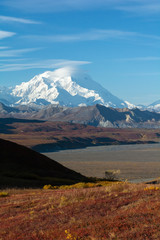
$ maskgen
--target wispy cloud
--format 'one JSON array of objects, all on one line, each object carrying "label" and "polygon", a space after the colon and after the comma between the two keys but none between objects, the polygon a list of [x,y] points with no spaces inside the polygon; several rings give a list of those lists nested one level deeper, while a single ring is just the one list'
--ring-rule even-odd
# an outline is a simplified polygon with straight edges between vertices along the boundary
[{"label": "wispy cloud", "polygon": [[6,5],[13,8],[21,9],[25,11],[36,12],[45,12],[68,11],[79,10],[79,11],[99,9],[114,9],[122,11],[133,12],[138,13],[136,12],[148,14],[159,13],[160,11],[160,4],[159,0],[151,0],[153,1],[147,0],[97,0],[57,0],[59,1],[53,0],[26,0],[1,0],[1,4]]},{"label": "wispy cloud", "polygon": [[25,63],[8,63],[10,64],[2,63],[0,65],[0,72],[11,71],[17,71],[29,69],[39,69],[37,68],[53,69],[68,66],[74,66],[74,67],[87,64],[89,64],[92,62],[84,61],[78,61],[62,59],[47,59],[49,60],[39,61],[33,61],[33,60],[29,62]]},{"label": "wispy cloud", "polygon": [[65,34],[59,35],[51,35],[47,36],[41,35],[37,35],[23,36],[26,38],[38,41],[45,41],[58,42],[62,42],[81,41],[90,41],[99,40],[112,39],[114,38],[119,39],[123,39],[127,37],[136,36],[137,34],[138,33],[131,32],[127,32],[116,30],[94,29],[96,30],[91,30],[87,32],[74,34],[69,34],[63,35]]},{"label": "wispy cloud", "polygon": [[[112,6],[112,5],[117,3],[118,1],[118,0],[98,0],[100,1],[94,0],[57,0],[33,0],[14,0],[14,2],[11,0],[0,0],[2,1],[1,4],[6,5],[13,8],[22,9],[25,11],[36,12],[56,12],[78,10],[82,10],[95,9],[101,7],[108,6]],[[119,3],[120,2],[124,1],[123,0],[119,0]]]},{"label": "wispy cloud", "polygon": [[0,22],[16,22],[26,24],[40,24],[40,22],[27,19],[21,18],[12,17],[8,16],[4,16],[0,15]]},{"label": "wispy cloud", "polygon": [[14,36],[16,33],[12,32],[4,31],[0,31],[0,39],[4,39],[5,38]]},{"label": "wispy cloud", "polygon": [[160,57],[157,57],[150,56],[146,57],[141,57],[129,58],[125,58],[117,59],[115,60],[122,61],[160,61]]},{"label": "wispy cloud", "polygon": [[12,63],[13,62],[24,61],[29,60],[27,61],[31,60],[29,58],[25,59],[27,58],[22,58],[16,57],[18,58],[4,58],[0,59],[0,62],[5,63],[5,62],[9,62]]},{"label": "wispy cloud", "polygon": [[39,50],[39,48],[28,48],[26,49],[22,49],[12,50],[0,51],[0,57],[15,57],[23,55],[25,53],[31,52]]},{"label": "wispy cloud", "polygon": [[0,50],[8,49],[8,47],[4,46],[0,46]]},{"label": "wispy cloud", "polygon": [[143,2],[139,4],[128,6],[130,5],[122,6],[117,7],[118,10],[126,11],[127,12],[131,12],[133,13],[146,15],[151,14],[156,14],[160,13],[160,2],[155,1],[149,2],[146,1],[146,3]]},{"label": "wispy cloud", "polygon": [[145,77],[155,76],[159,76],[160,78],[160,72],[156,71],[158,72],[134,72],[119,74],[121,73],[117,74],[120,76],[127,77],[142,77],[147,76]]},{"label": "wispy cloud", "polygon": [[44,35],[33,35],[23,36],[23,38],[26,38],[30,40],[30,39],[38,41],[58,42],[67,42],[86,41],[106,40],[113,39],[147,39],[160,40],[160,36],[143,34],[136,32],[131,32],[118,30],[110,29],[96,29],[94,30],[89,30],[88,32],[73,34],[69,34],[63,35],[65,34],[53,35],[48,35],[50,36]]}]

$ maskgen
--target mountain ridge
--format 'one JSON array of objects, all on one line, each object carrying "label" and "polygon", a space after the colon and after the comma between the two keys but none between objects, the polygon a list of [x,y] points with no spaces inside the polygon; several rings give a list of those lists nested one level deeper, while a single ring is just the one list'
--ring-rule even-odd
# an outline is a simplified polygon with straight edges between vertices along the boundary
[{"label": "mountain ridge", "polygon": [[118,108],[105,107],[105,106],[98,104],[90,106],[73,107],[66,107],[51,105],[44,106],[41,108],[36,108],[25,105],[24,108],[22,105],[14,107],[8,107],[1,103],[0,108],[0,118],[16,118],[32,120],[52,121],[56,122],[57,121],[74,123],[78,123],[82,124],[102,127],[115,128],[160,128],[160,113],[153,112],[146,110],[141,110],[137,108],[133,109],[123,108],[118,109]]}]

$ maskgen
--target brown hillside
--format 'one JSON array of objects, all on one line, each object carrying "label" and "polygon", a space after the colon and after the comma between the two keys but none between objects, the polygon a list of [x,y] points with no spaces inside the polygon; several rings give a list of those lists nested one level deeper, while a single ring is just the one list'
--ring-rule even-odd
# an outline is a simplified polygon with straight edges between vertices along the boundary
[{"label": "brown hillside", "polygon": [[85,180],[85,177],[80,174],[73,171],[52,160],[45,156],[23,146],[4,140],[0,139],[0,187],[35,187],[42,186],[45,184],[60,184],[76,182]]},{"label": "brown hillside", "polygon": [[75,148],[81,148],[89,146],[105,145],[116,144],[144,143],[159,142],[160,136],[160,129],[130,129],[108,128],[97,127],[81,124],[62,122],[54,122],[30,120],[18,119],[4,118],[0,120],[0,138],[12,141],[17,143],[31,148],[41,152],[48,151],[53,151],[58,149]]}]

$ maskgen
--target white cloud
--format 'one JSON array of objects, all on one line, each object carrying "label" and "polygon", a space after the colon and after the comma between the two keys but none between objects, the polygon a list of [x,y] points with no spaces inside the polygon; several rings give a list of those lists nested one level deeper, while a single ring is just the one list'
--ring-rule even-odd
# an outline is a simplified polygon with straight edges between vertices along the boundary
[{"label": "white cloud", "polygon": [[97,0],[50,0],[26,0],[14,0],[14,3],[13,0],[2,0],[1,4],[6,5],[13,8],[22,9],[25,11],[36,12],[53,12],[79,10],[91,9],[95,8],[94,9],[101,7],[108,6],[115,4],[115,3],[123,1],[124,0]]},{"label": "white cloud", "polygon": [[8,49],[8,47],[4,46],[0,46],[0,50]]},{"label": "white cloud", "polygon": [[135,72],[131,73],[119,74],[119,75],[127,77],[125,76],[129,77],[133,76],[131,77],[137,76],[135,77],[140,76],[140,77],[143,76],[141,77],[147,76],[145,77],[150,76],[160,76],[160,72],[138,72],[136,74]]},{"label": "white cloud", "polygon": [[32,39],[40,41],[44,41],[59,42],[64,42],[81,41],[86,41],[103,40],[116,38],[117,39],[124,38],[132,36],[136,36],[138,34],[131,32],[127,32],[116,30],[112,30],[98,29],[96,30],[91,30],[87,32],[74,34],[63,35],[59,35],[41,36],[38,35],[24,36],[26,38]]},{"label": "white cloud", "polygon": [[5,16],[0,15],[0,22],[15,22],[27,24],[40,24],[40,22],[27,19],[21,18],[17,18],[13,17]]},{"label": "white cloud", "polygon": [[23,36],[23,38],[25,38],[38,41],[59,42],[67,42],[86,41],[106,40],[113,39],[145,39],[143,38],[148,39],[160,40],[160,36],[143,34],[136,32],[131,32],[118,30],[110,29],[97,29],[93,30],[89,30],[88,32],[73,34],[69,34],[63,35],[65,34],[53,35],[48,35],[50,36],[44,35],[33,35]]},{"label": "white cloud", "polygon": [[47,59],[49,60],[39,61],[33,61],[33,60],[28,63],[9,63],[10,64],[2,63],[0,65],[0,72],[11,71],[16,71],[30,69],[36,69],[40,68],[51,69],[63,67],[68,66],[74,66],[74,67],[87,64],[89,64],[92,62],[84,61],[78,61],[62,59]]},{"label": "white cloud", "polygon": [[129,58],[125,58],[117,59],[115,60],[122,61],[160,61],[160,57],[156,57],[151,56],[147,57],[141,57]]},{"label": "white cloud", "polygon": [[27,58],[28,59],[24,58],[18,58],[20,57],[16,58],[6,58],[0,59],[0,62],[13,62],[22,61],[31,60]]},{"label": "white cloud", "polygon": [[12,32],[2,31],[0,31],[0,39],[4,39],[5,38],[14,36],[16,33]]},{"label": "white cloud", "polygon": [[29,49],[24,49],[12,50],[0,51],[0,57],[13,57],[20,56],[25,53],[39,50],[39,48],[27,48]]},{"label": "white cloud", "polygon": [[123,6],[117,7],[118,10],[122,10],[127,12],[131,12],[133,13],[146,15],[151,14],[156,14],[160,13],[160,2],[152,1],[154,2],[151,2],[147,3],[147,2],[142,4],[138,4],[130,6]]},{"label": "white cloud", "polygon": [[160,5],[159,0],[105,0],[44,0],[26,0],[1,0],[0,4],[8,6],[13,8],[22,9],[23,11],[36,12],[49,12],[64,11],[83,10],[106,9],[113,9],[123,11],[128,11],[137,13],[143,13],[148,14],[159,13],[160,11]]}]

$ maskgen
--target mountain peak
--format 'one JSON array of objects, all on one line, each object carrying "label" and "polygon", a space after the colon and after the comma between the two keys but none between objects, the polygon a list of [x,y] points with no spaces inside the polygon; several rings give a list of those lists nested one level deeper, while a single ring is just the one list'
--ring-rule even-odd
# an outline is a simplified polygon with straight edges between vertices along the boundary
[{"label": "mountain peak", "polygon": [[113,95],[107,89],[103,88],[100,84],[96,82],[84,71],[78,68],[66,66],[67,67],[60,68],[53,71],[47,71],[41,74],[37,75],[29,81],[16,86],[17,87],[13,88],[11,93],[12,97],[16,97],[16,104],[23,104],[25,105],[34,103],[40,105],[57,104],[68,107],[85,106],[91,105],[100,104],[104,105],[108,107],[121,108],[128,107],[127,103]]}]

